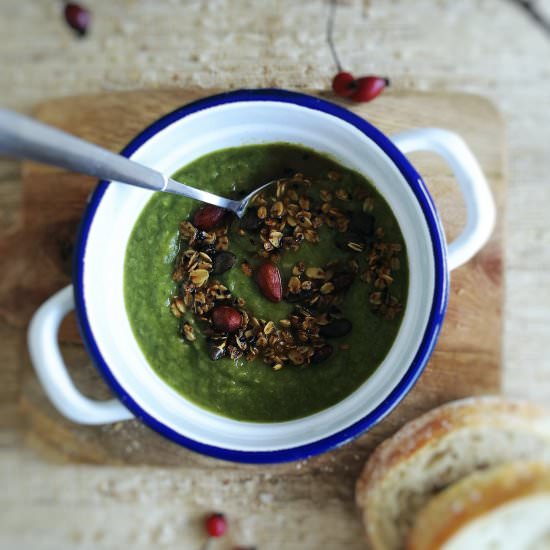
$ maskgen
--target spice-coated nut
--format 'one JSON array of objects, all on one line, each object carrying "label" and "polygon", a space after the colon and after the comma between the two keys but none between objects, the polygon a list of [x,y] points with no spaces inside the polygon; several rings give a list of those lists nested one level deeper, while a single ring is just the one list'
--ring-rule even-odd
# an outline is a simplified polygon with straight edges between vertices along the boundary
[{"label": "spice-coated nut", "polygon": [[260,290],[265,297],[271,301],[278,302],[282,300],[282,286],[280,273],[278,267],[269,261],[260,265],[256,271],[255,276],[255,280]]},{"label": "spice-coated nut", "polygon": [[242,319],[241,313],[237,310],[229,306],[223,305],[215,307],[212,311],[212,321],[216,330],[229,333],[235,332],[240,327]]},{"label": "spice-coated nut", "polygon": [[208,231],[220,226],[228,213],[225,209],[209,204],[203,206],[195,212],[193,219],[194,226],[201,230]]}]

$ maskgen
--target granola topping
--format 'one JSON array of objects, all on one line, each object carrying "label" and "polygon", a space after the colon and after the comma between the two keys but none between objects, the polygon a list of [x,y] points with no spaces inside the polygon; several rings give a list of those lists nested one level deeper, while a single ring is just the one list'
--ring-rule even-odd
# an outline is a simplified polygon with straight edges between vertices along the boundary
[{"label": "granola topping", "polygon": [[[402,245],[385,241],[383,227],[375,225],[376,201],[361,188],[350,191],[341,187],[341,174],[332,170],[326,176],[333,184],[333,189],[319,188],[303,174],[297,173],[289,178],[279,180],[275,186],[255,196],[243,220],[231,220],[228,215],[218,215],[203,207],[193,220],[201,219],[201,228],[186,220],[181,222],[179,228],[179,252],[176,258],[172,277],[178,287],[178,292],[170,301],[170,311],[180,322],[182,339],[190,343],[197,341],[196,330],[206,337],[209,357],[214,361],[224,358],[252,360],[259,357],[275,371],[285,368],[320,364],[340,350],[349,350],[349,344],[332,345],[329,340],[346,336],[353,330],[352,324],[344,315],[342,308],[346,294],[354,284],[367,284],[370,306],[375,314],[388,321],[397,319],[404,307],[391,291],[395,272],[400,270]],[[291,268],[287,280],[282,280],[282,299],[294,306],[287,318],[276,320],[258,318],[242,298],[232,293],[217,277],[232,269],[240,269],[246,277],[254,277],[264,295],[277,302],[281,295],[270,296],[269,278],[258,279],[258,270],[278,272],[277,265],[286,251],[297,251],[306,243],[319,243],[321,230],[334,238],[335,246],[346,253],[346,259],[339,259],[323,265],[309,265],[299,260]],[[250,244],[251,252],[248,258],[237,257],[231,251],[232,238],[243,239]],[[350,204],[358,204],[359,212],[350,210]]]}]

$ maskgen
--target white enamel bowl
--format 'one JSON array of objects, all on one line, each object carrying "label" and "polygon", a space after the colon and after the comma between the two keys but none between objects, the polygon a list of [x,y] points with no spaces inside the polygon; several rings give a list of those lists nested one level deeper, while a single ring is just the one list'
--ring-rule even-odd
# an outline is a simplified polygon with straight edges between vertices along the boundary
[{"label": "white enamel bowl", "polygon": [[[360,172],[375,184],[395,213],[405,239],[409,258],[410,286],[403,321],[393,347],[379,368],[362,386],[338,404],[310,416],[292,421],[272,423],[255,423],[232,420],[207,411],[185,399],[155,374],[136,342],[124,306],[123,271],[126,246],[136,220],[152,193],[115,182],[101,182],[91,197],[84,216],[75,253],[74,285],[61,291],[45,303],[35,315],[29,329],[29,348],[38,376],[59,411],[76,422],[94,424],[114,422],[136,417],[175,442],[214,457],[246,462],[273,462],[301,459],[345,443],[378,422],[398,404],[419,377],[433,349],[443,321],[448,296],[449,270],[468,260],[488,239],[494,223],[495,211],[491,195],[480,168],[463,141],[453,133],[437,129],[414,130],[389,138],[349,111],[318,98],[280,90],[248,90],[214,96],[186,106],[162,118],[136,137],[122,153],[168,175],[206,153],[228,147],[280,141],[301,144],[327,154],[346,166]],[[463,234],[447,248],[437,212],[421,178],[402,153],[420,149],[438,152],[450,165],[464,194],[469,218]],[[92,401],[81,394],[68,377],[57,343],[57,329],[62,318],[75,304],[81,331],[88,353],[118,398],[107,402]]]}]

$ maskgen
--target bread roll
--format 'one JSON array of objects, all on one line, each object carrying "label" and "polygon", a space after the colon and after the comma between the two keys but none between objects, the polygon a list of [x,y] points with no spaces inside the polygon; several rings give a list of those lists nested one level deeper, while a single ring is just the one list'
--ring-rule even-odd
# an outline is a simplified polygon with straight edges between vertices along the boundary
[{"label": "bread roll", "polygon": [[418,512],[432,496],[459,479],[477,470],[521,459],[537,459],[550,462],[550,412],[530,403],[498,397],[479,397],[461,400],[441,406],[408,423],[376,449],[365,466],[356,486],[356,500],[362,511],[368,542],[373,550],[401,550]]},{"label": "bread roll", "polygon": [[505,465],[474,473],[458,481],[432,499],[418,514],[408,539],[407,550],[519,550],[549,549],[550,525],[550,467],[540,462],[520,462]]}]

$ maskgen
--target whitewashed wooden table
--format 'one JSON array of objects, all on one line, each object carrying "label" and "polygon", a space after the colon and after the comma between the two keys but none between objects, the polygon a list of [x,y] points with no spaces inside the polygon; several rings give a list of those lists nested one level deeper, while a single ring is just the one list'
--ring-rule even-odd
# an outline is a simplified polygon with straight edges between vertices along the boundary
[{"label": "whitewashed wooden table", "polygon": [[[507,393],[547,403],[550,399],[550,237],[550,39],[511,0],[417,1],[340,1],[338,5],[334,36],[343,64],[356,74],[379,73],[390,76],[396,89],[468,91],[488,97],[499,107],[507,124],[510,168],[507,220],[505,335],[503,390]],[[176,2],[89,0],[95,21],[89,37],[78,41],[61,19],[61,2],[0,1],[0,103],[27,112],[37,102],[55,96],[115,89],[172,86],[228,87],[277,86],[301,89],[327,88],[335,70],[324,38],[329,5],[323,0],[261,2],[224,0]],[[238,482],[222,486],[192,470],[102,467],[52,464],[28,449],[12,430],[3,429],[0,438],[0,548],[166,548],[199,548],[201,535],[198,519],[204,511],[219,508],[239,518],[231,524],[231,536],[211,548],[230,548],[232,544],[256,544],[260,548],[362,548],[359,524],[350,525],[331,500],[319,502],[310,488],[300,494],[299,463],[296,472],[296,489],[291,499],[278,489],[267,468],[263,475],[238,476]],[[9,370],[18,347],[19,333],[5,322],[0,323],[2,381],[0,389],[0,428],[16,415],[13,401],[18,389],[17,373]],[[18,165],[5,161],[0,162],[0,232],[16,225],[19,200]],[[540,9],[550,16],[550,0],[538,2]],[[303,507],[304,500],[315,503],[313,507]],[[230,510],[223,503],[230,496]],[[242,510],[256,511],[243,516]]]}]

